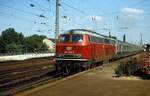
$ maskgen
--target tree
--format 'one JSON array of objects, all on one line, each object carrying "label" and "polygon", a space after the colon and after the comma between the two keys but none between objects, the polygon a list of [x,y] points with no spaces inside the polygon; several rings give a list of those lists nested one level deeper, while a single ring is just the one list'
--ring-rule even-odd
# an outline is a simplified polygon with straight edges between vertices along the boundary
[{"label": "tree", "polygon": [[7,44],[9,44],[13,42],[16,44],[22,44],[24,37],[22,33],[17,33],[13,28],[9,28],[4,31],[2,31],[2,35],[1,36],[3,41]]},{"label": "tree", "polygon": [[22,47],[20,46],[23,46],[24,37],[22,33],[17,33],[14,28],[9,28],[4,31],[2,31],[0,42],[1,40],[2,44],[1,42],[0,52],[3,53],[11,53],[9,52],[14,53],[19,53],[17,52],[21,53],[22,51]]},{"label": "tree", "polygon": [[6,46],[6,52],[9,53],[14,53],[17,54],[15,53],[20,54],[22,52],[22,48],[19,47],[22,47],[17,45],[13,42],[9,44]]},{"label": "tree", "polygon": [[43,45],[43,39],[47,37],[42,35],[40,36],[35,34],[31,36],[25,38],[24,45],[28,52],[45,52],[49,49],[48,48],[44,43]]},{"label": "tree", "polygon": [[5,51],[5,45],[6,45],[2,39],[1,35],[0,37],[0,53],[4,53]]},{"label": "tree", "polygon": [[34,34],[34,35],[27,37],[23,37],[25,36],[21,33],[16,32],[14,28],[9,28],[4,31],[2,31],[2,33],[0,37],[0,53],[15,53],[20,54],[18,53],[33,52],[45,52],[49,49],[48,48],[44,43],[43,45],[43,39],[47,37],[43,35],[38,35]]}]

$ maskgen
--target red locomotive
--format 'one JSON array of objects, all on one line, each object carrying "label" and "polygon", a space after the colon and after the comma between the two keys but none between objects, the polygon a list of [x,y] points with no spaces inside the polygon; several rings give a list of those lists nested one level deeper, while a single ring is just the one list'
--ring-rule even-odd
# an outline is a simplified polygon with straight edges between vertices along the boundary
[{"label": "red locomotive", "polygon": [[64,70],[68,73],[72,70],[80,71],[79,70],[88,68],[92,66],[98,62],[104,61],[106,59],[110,59],[115,57],[119,55],[120,56],[122,56],[123,53],[129,53],[137,51],[140,49],[138,46],[128,43],[120,41],[110,37],[102,35],[90,30],[82,29],[72,29],[63,34],[60,35],[59,38],[58,42],[56,44],[56,69],[65,71]]}]

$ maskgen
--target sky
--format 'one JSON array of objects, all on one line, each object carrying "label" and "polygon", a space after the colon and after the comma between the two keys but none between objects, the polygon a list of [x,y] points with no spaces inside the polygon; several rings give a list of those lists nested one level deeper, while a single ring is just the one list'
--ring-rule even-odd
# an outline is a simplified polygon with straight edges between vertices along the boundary
[{"label": "sky", "polygon": [[[138,44],[139,44],[141,39],[141,34],[144,43],[150,43],[150,19],[149,21],[150,15],[150,0],[60,0],[60,20],[59,18],[60,23],[60,27],[59,32],[62,33],[67,30],[72,29],[80,28],[85,29],[89,29],[101,34],[106,35],[108,35],[110,29],[111,35],[116,36],[120,41],[125,33],[126,36],[126,40],[131,43]],[[48,37],[53,38],[55,37],[55,1],[57,0],[0,0],[0,33],[6,29],[12,27],[10,28],[14,28],[17,32],[22,32],[25,36],[29,36],[34,34],[45,35]]]}]

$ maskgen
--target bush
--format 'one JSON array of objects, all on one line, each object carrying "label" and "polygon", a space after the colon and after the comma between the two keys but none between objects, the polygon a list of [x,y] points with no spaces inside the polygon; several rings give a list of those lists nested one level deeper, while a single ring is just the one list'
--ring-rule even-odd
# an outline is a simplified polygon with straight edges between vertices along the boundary
[{"label": "bush", "polygon": [[138,70],[138,68],[137,63],[135,58],[133,59],[132,59],[125,63],[121,63],[115,70],[115,75],[116,73],[117,77],[119,77],[123,75],[129,75],[127,76],[134,75]]}]

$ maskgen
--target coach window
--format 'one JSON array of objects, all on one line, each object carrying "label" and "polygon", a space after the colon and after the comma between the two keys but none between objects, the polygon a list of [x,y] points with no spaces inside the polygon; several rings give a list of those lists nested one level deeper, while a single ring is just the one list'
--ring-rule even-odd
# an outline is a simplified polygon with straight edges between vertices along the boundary
[{"label": "coach window", "polygon": [[95,42],[95,37],[91,36],[90,37],[90,42],[93,42],[91,43]]},{"label": "coach window", "polygon": [[72,42],[82,42],[83,40],[83,36],[81,35],[75,34],[73,35],[72,36]]},{"label": "coach window", "polygon": [[92,40],[92,36],[89,36],[89,41],[91,44]]},{"label": "coach window", "polygon": [[111,40],[110,39],[110,44],[115,45],[115,41]]},{"label": "coach window", "polygon": [[108,44],[110,43],[109,39],[104,39],[105,43]]},{"label": "coach window", "polygon": [[95,42],[98,43],[98,37],[95,37]]},{"label": "coach window", "polygon": [[112,40],[110,40],[109,43],[112,44],[113,44]]},{"label": "coach window", "polygon": [[98,43],[103,43],[103,38],[98,37],[100,38],[98,38]]}]

